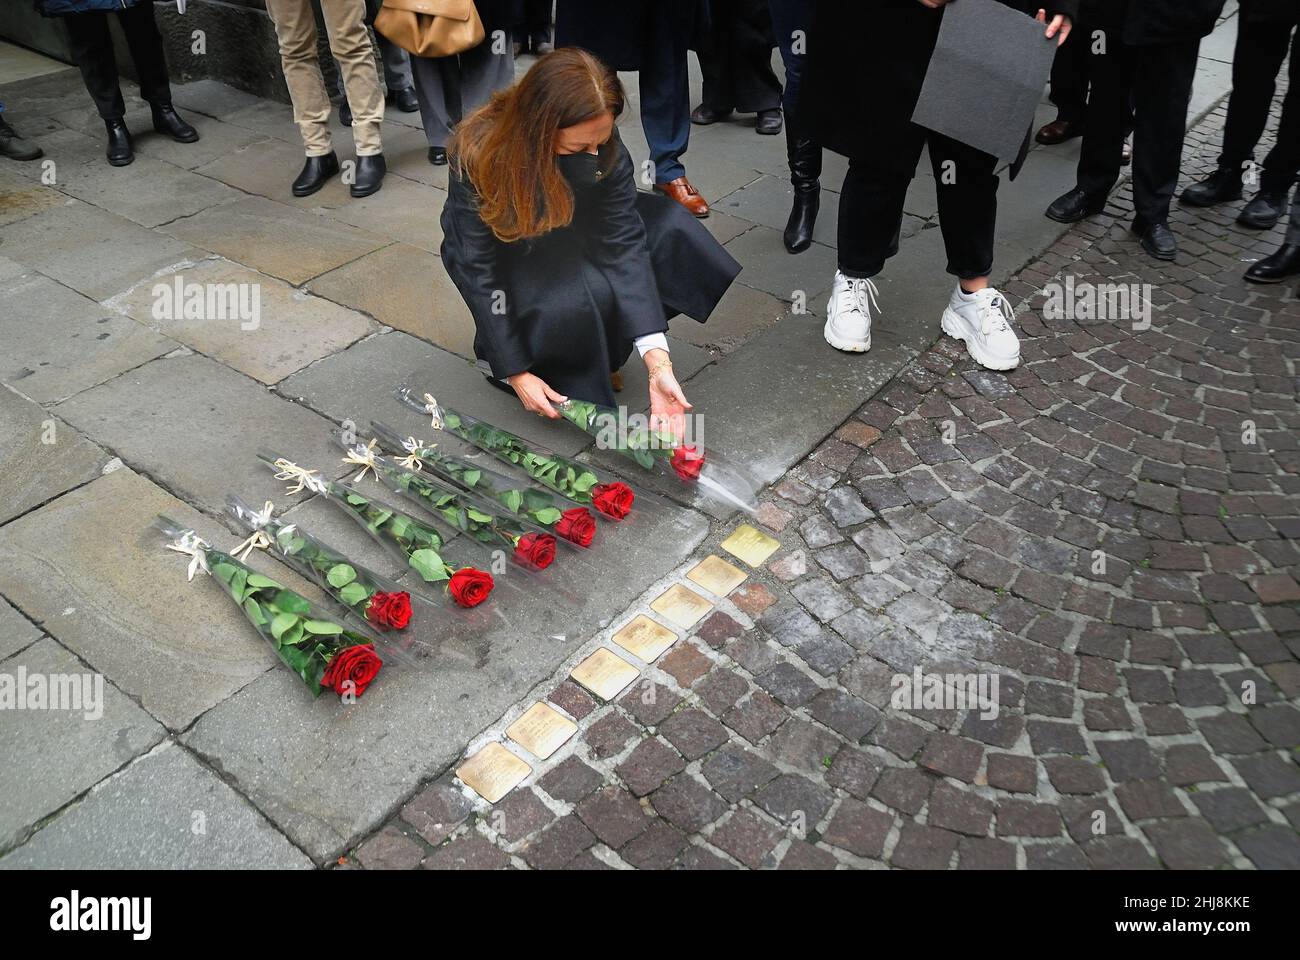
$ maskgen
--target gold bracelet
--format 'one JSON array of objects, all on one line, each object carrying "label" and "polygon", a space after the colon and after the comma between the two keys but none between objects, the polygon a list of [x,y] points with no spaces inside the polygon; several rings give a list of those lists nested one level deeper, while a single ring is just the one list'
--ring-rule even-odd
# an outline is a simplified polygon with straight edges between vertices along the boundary
[{"label": "gold bracelet", "polygon": [[652,380],[656,377],[659,372],[666,368],[671,368],[672,364],[671,359],[666,359],[660,361],[650,368],[649,373],[649,379]]}]

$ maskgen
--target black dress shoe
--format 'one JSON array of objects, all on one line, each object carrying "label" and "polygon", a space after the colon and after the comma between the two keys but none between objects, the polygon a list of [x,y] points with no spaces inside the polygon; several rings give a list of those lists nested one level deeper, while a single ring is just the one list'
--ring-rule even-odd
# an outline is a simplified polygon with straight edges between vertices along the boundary
[{"label": "black dress shoe", "polygon": [[446,165],[448,162],[447,152],[445,147],[437,146],[432,146],[428,148],[428,159],[431,164],[437,166],[442,165]]},{"label": "black dress shoe", "polygon": [[39,146],[24,139],[0,116],[0,156],[19,161],[25,161],[37,159],[43,156],[43,151]]},{"label": "black dress shoe", "polygon": [[822,164],[822,149],[820,144],[808,137],[797,134],[791,125],[786,126],[787,151],[793,197],[791,210],[783,236],[784,245],[789,253],[796,254],[806,250],[811,244],[820,202],[820,176]]},{"label": "black dress shoe", "polygon": [[1093,197],[1083,190],[1077,187],[1056,199],[1046,210],[1045,215],[1049,218],[1061,223],[1075,223],[1089,216],[1100,214],[1106,206],[1107,196]]},{"label": "black dress shoe", "polygon": [[757,133],[763,135],[777,135],[783,130],[783,118],[782,111],[778,108],[758,112],[755,127]]},{"label": "black dress shoe", "polygon": [[329,154],[318,156],[308,156],[301,171],[293,183],[291,189],[293,195],[297,197],[309,196],[320,190],[329,179],[338,173],[339,166],[336,154],[332,150]]},{"label": "black dress shoe", "polygon": [[1287,243],[1270,256],[1252,265],[1245,274],[1245,279],[1253,283],[1266,284],[1278,283],[1293,277],[1300,276],[1300,244]]},{"label": "black dress shoe", "polygon": [[155,131],[169,136],[177,142],[190,143],[198,141],[200,137],[196,129],[180,117],[170,103],[151,104],[153,124]]},{"label": "black dress shoe", "polygon": [[699,125],[707,125],[727,119],[732,113],[732,109],[716,110],[702,103],[690,113],[690,122]]},{"label": "black dress shoe", "polygon": [[1139,239],[1142,246],[1151,256],[1163,261],[1174,261],[1178,251],[1177,239],[1167,223],[1148,223],[1138,218],[1134,223],[1132,229]]},{"label": "black dress shoe", "polygon": [[113,119],[105,121],[108,140],[106,155],[109,163],[114,166],[123,166],[131,164],[134,158],[131,137],[123,119]]},{"label": "black dress shoe", "polygon": [[406,113],[418,112],[419,108],[419,104],[417,95],[412,87],[407,87],[403,89],[395,92],[393,96],[393,101],[399,111]]},{"label": "black dress shoe", "polygon": [[379,154],[356,157],[356,177],[354,182],[350,187],[350,193],[353,198],[360,198],[372,195],[380,189],[386,172],[386,164],[384,156]]},{"label": "black dress shoe", "polygon": [[352,113],[345,95],[339,105],[339,115],[340,123],[344,126],[351,127],[353,122]]},{"label": "black dress shoe", "polygon": [[1223,203],[1238,200],[1242,195],[1242,180],[1238,171],[1228,168],[1219,168],[1207,178],[1186,188],[1181,195],[1180,202],[1195,207],[1210,207]]},{"label": "black dress shoe", "polygon": [[1287,196],[1285,192],[1279,193],[1261,190],[1243,209],[1237,219],[1238,223],[1249,228],[1262,230],[1272,228],[1281,218],[1287,210]]}]

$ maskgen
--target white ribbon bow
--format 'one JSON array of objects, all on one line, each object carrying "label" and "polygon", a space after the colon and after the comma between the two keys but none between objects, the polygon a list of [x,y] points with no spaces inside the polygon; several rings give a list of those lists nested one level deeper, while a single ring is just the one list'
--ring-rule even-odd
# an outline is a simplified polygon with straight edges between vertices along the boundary
[{"label": "white ribbon bow", "polygon": [[193,531],[184,531],[177,540],[166,545],[168,549],[185,554],[191,557],[187,573],[187,580],[192,581],[196,572],[201,569],[206,573],[210,574],[206,559],[206,550],[210,548],[209,544],[201,538]]},{"label": "white ribbon bow", "polygon": [[426,404],[425,411],[431,415],[431,428],[441,430],[443,427],[443,422],[441,414],[441,410],[435,398],[430,393],[425,393],[423,398]]},{"label": "white ribbon bow", "polygon": [[368,471],[373,472],[376,480],[378,479],[378,466],[375,460],[377,445],[375,440],[371,439],[365,447],[355,446],[341,459],[345,463],[363,467],[353,480],[354,483],[360,483]]},{"label": "white ribbon bow", "polygon": [[261,511],[253,512],[248,521],[255,527],[251,535],[234,548],[231,554],[242,562],[247,560],[253,549],[267,549],[273,545],[273,541],[263,528],[269,523],[274,509],[272,501],[267,500]]},{"label": "white ribbon bow", "polygon": [[295,485],[287,489],[287,494],[296,494],[305,488],[317,493],[328,493],[325,481],[316,475],[318,471],[302,468],[287,459],[280,458],[275,460],[273,465],[277,470],[275,478],[284,481],[296,481]]},{"label": "white ribbon bow", "polygon": [[417,472],[423,469],[423,462],[416,453],[424,449],[424,444],[409,436],[402,442],[402,446],[407,452],[407,456],[396,459],[398,464],[409,470]]}]

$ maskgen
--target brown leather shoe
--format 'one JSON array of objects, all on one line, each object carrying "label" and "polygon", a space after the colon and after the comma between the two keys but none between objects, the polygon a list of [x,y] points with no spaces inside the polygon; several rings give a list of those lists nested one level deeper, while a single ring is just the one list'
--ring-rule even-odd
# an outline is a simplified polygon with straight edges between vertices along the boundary
[{"label": "brown leather shoe", "polygon": [[690,213],[698,218],[704,218],[708,216],[710,211],[709,205],[684,175],[670,182],[655,184],[655,189],[661,191],[687,209]]},{"label": "brown leather shoe", "polygon": [[1082,135],[1081,125],[1064,120],[1059,119],[1045,125],[1037,132],[1036,139],[1038,143],[1046,145],[1057,145],[1078,137]]},{"label": "brown leather shoe", "polygon": [[624,387],[624,382],[622,374],[620,371],[613,371],[610,375],[611,387],[614,392],[621,392]]}]

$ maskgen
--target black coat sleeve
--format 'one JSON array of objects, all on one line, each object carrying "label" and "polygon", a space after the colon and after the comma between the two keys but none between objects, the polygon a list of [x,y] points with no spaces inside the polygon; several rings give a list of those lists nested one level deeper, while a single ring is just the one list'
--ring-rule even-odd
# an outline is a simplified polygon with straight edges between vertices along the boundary
[{"label": "black coat sleeve", "polygon": [[479,214],[477,195],[467,182],[453,173],[449,179],[448,195],[442,217],[444,236],[441,252],[444,266],[469,308],[477,329],[476,345],[498,379],[527,371],[530,366],[527,350],[516,328],[508,293],[500,282],[497,261],[500,243]]},{"label": "black coat sleeve", "polygon": [[578,201],[583,207],[583,243],[589,259],[601,269],[611,285],[619,313],[620,328],[629,341],[650,333],[665,332],[668,328],[663,304],[655,276],[644,223],[636,208],[637,191],[634,176],[634,165],[628,152],[620,141],[618,145],[618,159],[599,185]]}]

